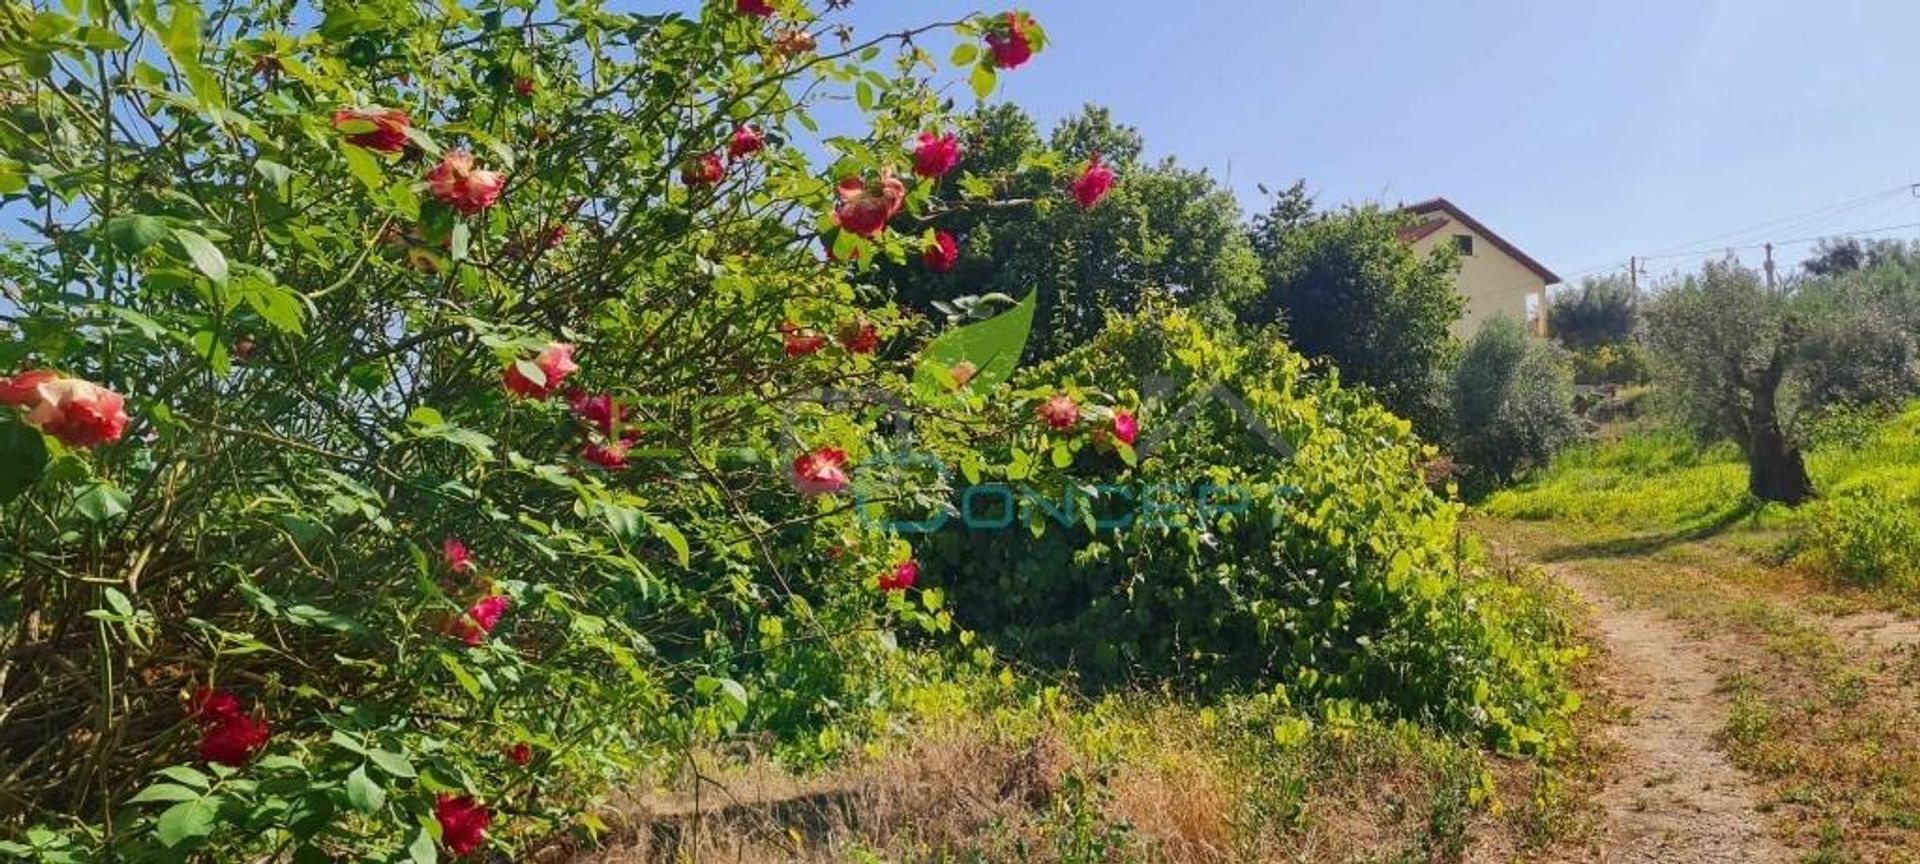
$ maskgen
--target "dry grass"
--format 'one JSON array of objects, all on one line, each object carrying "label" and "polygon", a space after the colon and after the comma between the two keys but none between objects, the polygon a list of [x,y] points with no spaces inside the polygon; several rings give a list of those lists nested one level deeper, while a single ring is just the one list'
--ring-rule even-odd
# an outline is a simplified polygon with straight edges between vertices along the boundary
[{"label": "dry grass", "polygon": [[[893,751],[821,776],[797,778],[760,759],[702,764],[697,806],[690,771],[663,790],[619,804],[620,841],[594,852],[550,850],[541,860],[594,864],[833,862],[984,862],[1193,864],[1570,860],[1544,851],[1578,831],[1582,781],[1533,761],[1493,759],[1406,726],[1371,725],[1314,734],[1306,743],[1284,747],[1229,725],[1212,712],[1139,697],[1117,708],[1107,703],[1013,735],[988,722],[952,723],[927,732]],[[1475,800],[1484,788],[1496,797]]]}]

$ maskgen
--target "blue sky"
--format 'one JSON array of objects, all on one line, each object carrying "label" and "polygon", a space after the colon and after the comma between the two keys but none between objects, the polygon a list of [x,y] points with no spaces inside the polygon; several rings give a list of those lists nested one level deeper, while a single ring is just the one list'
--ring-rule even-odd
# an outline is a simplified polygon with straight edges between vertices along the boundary
[{"label": "blue sky", "polygon": [[[1566,277],[1643,254],[1920,222],[1920,198],[1893,188],[1920,181],[1920,8],[1914,0],[1609,0],[1597,3],[1467,0],[1442,3],[1375,0],[1190,0],[1186,2],[1025,0],[1055,42],[1048,52],[1004,79],[999,95],[1026,107],[1046,125],[1085,102],[1103,103],[1144,132],[1151,155],[1169,155],[1229,178],[1248,208],[1258,205],[1257,182],[1279,187],[1304,177],[1323,203],[1448,197]],[[982,5],[948,0],[857,0],[849,14],[858,32],[961,15]],[[1751,231],[1739,230],[1878,194],[1857,206]],[[1696,254],[1654,259],[1655,273],[1699,263]],[[1811,244],[1781,248],[1780,260],[1797,263]],[[1920,227],[1894,233],[1920,239]]]}]

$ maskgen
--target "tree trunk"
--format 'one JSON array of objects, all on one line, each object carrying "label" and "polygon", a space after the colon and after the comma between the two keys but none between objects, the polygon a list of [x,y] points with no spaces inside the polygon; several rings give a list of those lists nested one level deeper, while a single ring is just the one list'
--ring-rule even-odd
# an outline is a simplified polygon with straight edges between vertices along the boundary
[{"label": "tree trunk", "polygon": [[1784,362],[1778,361],[1762,376],[1754,391],[1747,424],[1748,440],[1745,451],[1749,465],[1749,492],[1762,501],[1798,506],[1813,496],[1813,488],[1800,450],[1790,444],[1780,425],[1777,407],[1778,390],[1784,373]]}]

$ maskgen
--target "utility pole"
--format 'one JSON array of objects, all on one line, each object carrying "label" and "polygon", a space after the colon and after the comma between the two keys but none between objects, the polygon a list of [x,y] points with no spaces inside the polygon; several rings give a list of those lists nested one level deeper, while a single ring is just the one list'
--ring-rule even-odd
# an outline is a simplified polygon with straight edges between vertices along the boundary
[{"label": "utility pole", "polygon": [[1630,281],[1636,295],[1639,295],[1639,276],[1646,272],[1636,255],[1635,257],[1630,257],[1629,266],[1629,273]]},{"label": "utility pole", "polygon": [[1773,244],[1769,242],[1765,244],[1765,251],[1766,257],[1764,267],[1766,276],[1767,286],[1770,292],[1775,290],[1776,283],[1775,272],[1775,265],[1773,257]]}]

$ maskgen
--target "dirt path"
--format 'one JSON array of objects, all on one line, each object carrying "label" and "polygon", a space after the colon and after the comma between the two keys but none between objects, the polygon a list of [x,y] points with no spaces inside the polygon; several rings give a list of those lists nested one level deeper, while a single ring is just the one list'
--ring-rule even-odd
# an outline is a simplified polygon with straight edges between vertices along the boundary
[{"label": "dirt path", "polygon": [[1610,683],[1631,709],[1631,717],[1610,731],[1621,751],[1614,775],[1598,801],[1608,817],[1600,843],[1600,861],[1616,864],[1741,864],[1789,861],[1789,853],[1766,833],[1766,817],[1756,809],[1764,793],[1715,746],[1711,736],[1727,722],[1728,700],[1716,690],[1719,676],[1709,643],[1693,638],[1682,627],[1653,611],[1624,608],[1570,567],[1556,566],[1550,572],[1589,601],[1611,656]]}]

